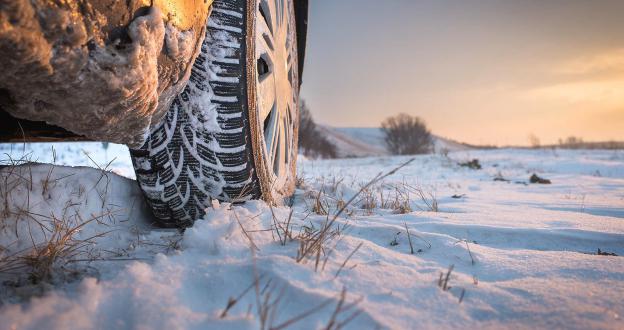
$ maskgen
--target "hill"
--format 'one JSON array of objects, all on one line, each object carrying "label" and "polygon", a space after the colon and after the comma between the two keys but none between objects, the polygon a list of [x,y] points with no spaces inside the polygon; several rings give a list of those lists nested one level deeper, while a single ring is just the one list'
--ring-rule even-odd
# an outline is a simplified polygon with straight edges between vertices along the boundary
[{"label": "hill", "polygon": [[[389,155],[385,145],[383,131],[379,128],[336,127],[324,125],[318,125],[318,129],[325,137],[337,147],[338,157],[342,158],[351,157],[359,157],[380,156]],[[435,153],[441,153],[445,150],[450,151],[454,151],[469,150],[473,148],[455,141],[433,135]]]}]

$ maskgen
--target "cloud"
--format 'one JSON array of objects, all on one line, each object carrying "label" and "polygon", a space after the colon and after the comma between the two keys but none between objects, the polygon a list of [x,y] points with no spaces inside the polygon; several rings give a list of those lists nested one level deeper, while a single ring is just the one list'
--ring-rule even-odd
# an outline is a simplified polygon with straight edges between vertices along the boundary
[{"label": "cloud", "polygon": [[619,107],[624,105],[624,78],[618,79],[595,81],[582,81],[563,83],[533,89],[528,92],[528,97],[553,101],[562,101],[568,103],[590,103],[597,106],[608,107]]},{"label": "cloud", "polygon": [[613,73],[617,72],[624,73],[624,48],[621,48],[600,53],[579,57],[566,61],[555,67],[554,73],[564,75],[582,75],[606,73]]},{"label": "cloud", "polygon": [[612,50],[574,58],[553,66],[551,83],[531,88],[522,93],[526,97],[535,101],[560,102],[567,104],[582,104],[594,109],[601,108],[624,108],[624,48]]}]

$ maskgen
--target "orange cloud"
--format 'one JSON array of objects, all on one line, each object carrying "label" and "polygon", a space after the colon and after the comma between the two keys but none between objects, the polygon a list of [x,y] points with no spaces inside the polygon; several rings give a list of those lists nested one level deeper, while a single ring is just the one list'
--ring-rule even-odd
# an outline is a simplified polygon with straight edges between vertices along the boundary
[{"label": "orange cloud", "polygon": [[591,81],[579,81],[566,83],[562,83],[530,90],[528,94],[530,98],[533,98],[556,101],[563,101],[569,103],[589,103],[606,107],[617,107],[624,106],[624,77],[619,79]]},{"label": "orange cloud", "polygon": [[555,66],[553,72],[557,78],[557,83],[530,89],[524,94],[531,99],[545,101],[551,101],[578,104],[584,104],[598,108],[605,108],[624,107],[624,48],[575,58]]},{"label": "orange cloud", "polygon": [[598,73],[603,73],[624,72],[624,49],[616,49],[611,51],[579,57],[565,62],[556,67],[553,73],[567,75],[578,75]]}]

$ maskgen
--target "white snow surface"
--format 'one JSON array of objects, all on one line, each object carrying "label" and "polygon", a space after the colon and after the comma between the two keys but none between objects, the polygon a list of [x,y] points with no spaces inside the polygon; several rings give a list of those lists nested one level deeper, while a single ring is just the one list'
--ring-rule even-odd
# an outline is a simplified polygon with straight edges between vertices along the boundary
[{"label": "white snow surface", "polygon": [[136,178],[127,146],[113,143],[93,142],[56,142],[52,143],[0,143],[0,164],[6,164],[27,161],[37,163],[53,163],[57,165],[96,167],[112,171],[116,174],[132,179]]},{"label": "white snow surface", "polygon": [[[624,151],[505,150],[451,152],[447,158],[439,155],[417,156],[414,161],[355,199],[335,223],[341,233],[327,243],[317,268],[313,257],[296,262],[299,240],[288,241],[282,247],[274,225],[285,226],[290,213],[293,237],[309,228],[320,228],[328,217],[311,212],[320,190],[324,208],[335,215],[339,201],[347,201],[380,172],[386,172],[407,161],[410,157],[375,157],[340,160],[300,160],[298,168],[304,183],[297,189],[292,207],[272,207],[259,200],[236,206],[217,203],[186,232],[153,227],[136,182],[99,169],[48,165],[26,165],[2,168],[0,240],[0,259],[20,253],[48,237],[34,219],[45,224],[53,217],[79,223],[96,217],[77,233],[76,239],[87,239],[103,232],[70,262],[60,259],[48,284],[33,284],[25,273],[0,272],[0,329],[260,329],[258,307],[270,293],[267,324],[277,327],[300,315],[288,328],[297,329],[326,328],[339,304],[343,288],[347,292],[331,329],[344,322],[347,329],[443,329],[447,328],[494,329],[568,328],[573,329],[624,329]],[[397,215],[388,205],[398,189],[405,194],[405,187],[420,188],[429,201],[435,195],[439,212],[432,212],[414,191],[408,192],[411,212]],[[484,169],[471,170],[456,163],[478,158]],[[550,185],[526,184],[533,173],[553,181]],[[453,264],[446,291],[437,284]],[[112,170],[123,174],[128,165],[112,162]],[[365,197],[377,199],[374,208],[364,209]],[[230,297],[237,300],[223,316]],[[598,249],[618,256],[597,255]],[[493,181],[498,176],[510,181]],[[414,254],[409,253],[411,237]]]}]

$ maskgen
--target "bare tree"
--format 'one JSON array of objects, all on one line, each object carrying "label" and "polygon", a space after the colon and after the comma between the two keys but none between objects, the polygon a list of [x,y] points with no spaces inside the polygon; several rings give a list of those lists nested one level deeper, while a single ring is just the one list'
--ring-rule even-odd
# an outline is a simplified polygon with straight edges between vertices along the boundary
[{"label": "bare tree", "polygon": [[386,119],[382,122],[382,129],[385,135],[385,141],[390,152],[394,154],[404,155],[409,154],[419,154],[431,152],[433,144],[433,140],[430,132],[423,121],[418,117],[402,113]]},{"label": "bare tree", "polygon": [[535,149],[540,148],[541,145],[539,137],[538,137],[534,134],[530,134],[528,138],[530,143],[531,147]]},{"label": "bare tree", "polygon": [[305,156],[310,157],[335,158],[337,155],[336,148],[329,140],[319,133],[310,111],[305,102],[306,101],[300,100],[299,129],[299,139],[298,145],[301,151]]}]

